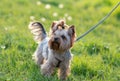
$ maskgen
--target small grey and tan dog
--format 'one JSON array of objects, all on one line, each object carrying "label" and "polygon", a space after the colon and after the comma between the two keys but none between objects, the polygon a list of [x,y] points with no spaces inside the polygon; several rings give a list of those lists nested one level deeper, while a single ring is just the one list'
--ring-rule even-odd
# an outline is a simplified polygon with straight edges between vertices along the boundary
[{"label": "small grey and tan dog", "polygon": [[55,68],[57,67],[58,69],[58,75],[61,80],[67,79],[65,78],[69,75],[70,71],[70,64],[72,56],[70,50],[70,49],[73,45],[75,38],[75,27],[73,25],[71,26],[66,25],[64,21],[62,20],[59,21],[55,21],[53,22],[51,27],[49,36],[47,36],[46,32],[43,26],[40,22],[33,22],[29,24],[29,29],[30,29],[32,34],[34,35],[34,39],[38,44],[38,46],[34,54],[33,53],[33,58],[38,65],[40,66],[41,70],[41,74],[46,75],[44,76],[49,76],[53,73]]}]

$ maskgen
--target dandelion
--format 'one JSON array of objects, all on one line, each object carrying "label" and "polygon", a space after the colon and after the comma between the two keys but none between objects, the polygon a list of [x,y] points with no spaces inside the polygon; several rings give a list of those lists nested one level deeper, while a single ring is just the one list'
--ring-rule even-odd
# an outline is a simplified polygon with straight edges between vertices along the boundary
[{"label": "dandelion", "polygon": [[9,30],[7,29],[9,28],[5,27],[5,31]]},{"label": "dandelion", "polygon": [[63,4],[59,4],[58,7],[62,9],[64,6]]},{"label": "dandelion", "polygon": [[69,16],[66,18],[70,21],[73,19],[71,18],[73,17]]},{"label": "dandelion", "polygon": [[48,9],[52,8],[51,7],[51,5],[50,4],[46,4],[45,8]]},{"label": "dandelion", "polygon": [[7,47],[5,45],[1,45],[1,48],[4,49]]},{"label": "dandelion", "polygon": [[34,16],[30,16],[30,20],[34,20],[36,18]]},{"label": "dandelion", "polygon": [[66,13],[63,15],[66,17],[68,17],[68,14]]},{"label": "dandelion", "polygon": [[57,11],[56,13],[55,11],[53,14],[54,17],[57,17],[58,15]]},{"label": "dandelion", "polygon": [[42,16],[41,21],[45,22],[47,20],[43,17]]},{"label": "dandelion", "polygon": [[41,2],[39,1],[36,2],[37,5],[41,5]]}]

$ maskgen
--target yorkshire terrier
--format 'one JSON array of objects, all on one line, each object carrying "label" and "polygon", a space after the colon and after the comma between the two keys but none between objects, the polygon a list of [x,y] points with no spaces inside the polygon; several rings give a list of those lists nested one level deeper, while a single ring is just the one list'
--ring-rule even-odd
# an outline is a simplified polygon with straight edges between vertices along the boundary
[{"label": "yorkshire terrier", "polygon": [[33,22],[29,24],[29,29],[30,29],[32,34],[34,35],[34,39],[38,44],[38,46],[34,54],[33,55],[33,59],[35,60],[36,64],[40,66],[41,70],[41,74],[43,74],[45,76],[49,76],[54,72],[55,68],[58,68],[58,77],[62,80],[66,79],[66,78],[70,73],[70,65],[72,56],[70,50],[71,47],[73,46],[75,38],[75,27],[73,25],[71,26],[66,25],[65,21],[63,20],[59,20],[61,21],[55,21],[52,23],[49,35],[48,37],[47,34],[43,26],[40,22]]}]

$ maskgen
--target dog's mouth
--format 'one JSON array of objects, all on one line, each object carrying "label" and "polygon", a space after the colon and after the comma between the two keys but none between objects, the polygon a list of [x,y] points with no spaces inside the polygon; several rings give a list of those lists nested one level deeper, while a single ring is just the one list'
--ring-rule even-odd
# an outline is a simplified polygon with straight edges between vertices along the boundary
[{"label": "dog's mouth", "polygon": [[60,43],[59,40],[50,40],[49,43],[50,48],[54,50],[59,50]]},{"label": "dog's mouth", "polygon": [[52,49],[54,50],[58,50],[59,48],[59,43],[57,42],[52,42]]}]

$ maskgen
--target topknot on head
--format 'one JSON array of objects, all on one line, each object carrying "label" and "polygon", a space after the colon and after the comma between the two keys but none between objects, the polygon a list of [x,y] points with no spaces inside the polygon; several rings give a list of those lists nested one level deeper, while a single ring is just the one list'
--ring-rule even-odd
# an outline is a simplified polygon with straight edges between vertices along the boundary
[{"label": "topknot on head", "polygon": [[69,26],[67,25],[66,24],[65,20],[60,20],[58,21],[53,21],[51,28],[53,30],[61,29],[59,30],[64,29],[65,29]]}]

